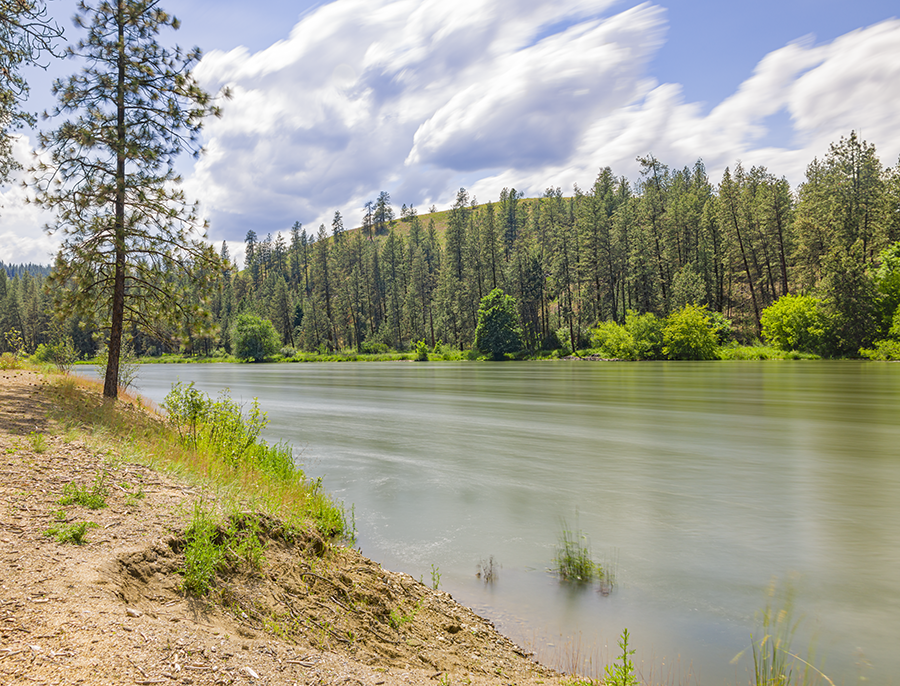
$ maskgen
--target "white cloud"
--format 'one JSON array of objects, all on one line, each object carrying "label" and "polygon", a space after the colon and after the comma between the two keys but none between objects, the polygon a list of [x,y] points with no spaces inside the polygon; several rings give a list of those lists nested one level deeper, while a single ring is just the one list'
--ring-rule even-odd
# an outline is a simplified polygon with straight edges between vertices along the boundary
[{"label": "white cloud", "polygon": [[[262,51],[209,52],[196,73],[210,91],[231,84],[236,96],[224,104],[224,117],[206,124],[207,154],[187,173],[187,197],[200,199],[211,221],[211,239],[240,242],[250,228],[262,237],[302,220],[311,233],[340,209],[348,226],[357,224],[363,203],[384,188],[396,203],[447,206],[462,185],[481,200],[495,199],[505,185],[533,195],[550,186],[589,185],[602,166],[634,178],[638,168],[635,156],[650,153],[671,166],[690,165],[701,156],[714,178],[729,164],[761,164],[797,185],[811,159],[853,128],[875,145],[885,164],[894,164],[900,152],[895,110],[900,98],[900,20],[889,20],[818,45],[811,36],[763,56],[753,74],[732,95],[708,112],[684,99],[680,85],[655,82],[647,67],[666,32],[664,11],[648,3],[616,12],[614,0],[499,0],[336,0],[302,17],[285,39]],[[35,207],[23,205],[23,190],[10,186],[2,194],[0,260],[48,260],[56,245],[40,229],[46,219]],[[773,118],[791,124],[788,146],[773,147],[768,129]],[[23,139],[17,147],[24,156],[30,143]]]},{"label": "white cloud", "polygon": [[[52,215],[26,200],[33,194],[21,185],[25,172],[13,173],[8,184],[0,188],[0,261],[7,263],[26,263],[47,264],[51,263],[59,247],[60,239],[45,234],[43,227],[52,219]],[[13,144],[13,154],[17,161],[25,168],[33,162],[32,153],[32,141],[26,136],[15,137]]]}]

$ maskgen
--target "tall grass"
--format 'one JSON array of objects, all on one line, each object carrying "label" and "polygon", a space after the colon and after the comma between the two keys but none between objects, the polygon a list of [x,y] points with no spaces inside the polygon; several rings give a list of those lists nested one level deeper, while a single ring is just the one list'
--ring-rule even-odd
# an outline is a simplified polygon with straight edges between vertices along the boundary
[{"label": "tall grass", "polygon": [[62,424],[82,428],[93,439],[117,454],[198,483],[225,518],[230,513],[253,511],[283,521],[285,526],[300,531],[314,528],[325,538],[353,539],[354,532],[341,508],[323,492],[321,480],[308,478],[293,461],[291,447],[286,444],[269,445],[259,437],[268,421],[255,401],[248,412],[224,394],[215,401],[192,387],[177,384],[163,403],[169,414],[164,418],[142,406],[137,398],[122,393],[118,402],[104,401],[99,392],[99,382],[68,376],[57,379],[54,385],[56,394],[55,411]]},{"label": "tall grass", "polygon": [[[768,598],[765,608],[758,617],[759,627],[756,637],[751,634],[751,649],[753,661],[755,686],[813,686],[823,684],[835,685],[815,664],[815,655],[812,647],[803,658],[793,646],[794,636],[802,620],[794,618],[794,587],[789,583],[781,590],[774,581],[770,584],[767,594]],[[743,652],[734,659],[739,660]]]},{"label": "tall grass", "polygon": [[593,561],[590,549],[585,535],[580,532],[570,531],[563,519],[554,561],[556,574],[563,580],[581,583],[587,583],[603,576],[602,566]]}]

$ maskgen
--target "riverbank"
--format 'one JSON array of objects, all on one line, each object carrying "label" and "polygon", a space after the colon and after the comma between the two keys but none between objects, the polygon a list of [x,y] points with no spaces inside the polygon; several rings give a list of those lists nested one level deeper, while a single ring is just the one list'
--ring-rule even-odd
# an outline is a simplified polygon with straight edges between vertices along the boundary
[{"label": "riverbank", "polygon": [[[214,484],[169,473],[159,456],[142,453],[140,435],[154,417],[136,403],[116,403],[116,422],[85,423],[85,406],[104,411],[96,386],[69,378],[42,376],[31,370],[0,371],[0,496],[4,509],[0,533],[0,613],[0,683],[185,684],[359,684],[381,686],[440,684],[554,684],[566,679],[537,664],[483,618],[409,576],[388,571],[353,550],[327,541],[312,528],[290,536],[278,521],[249,510],[244,521],[253,521],[263,547],[259,566],[233,565],[219,571],[210,599],[187,594],[182,589],[186,529],[197,504],[215,502],[219,495]],[[105,505],[94,510],[77,503],[62,504],[64,493],[98,491]],[[63,543],[67,531],[83,544]]]},{"label": "riverbank", "polygon": [[[369,362],[391,362],[402,361],[431,362],[486,361],[490,359],[473,350],[455,350],[445,346],[443,350],[428,352],[426,360],[418,359],[416,353],[395,351],[376,353],[359,353],[351,351],[324,353],[298,351],[289,356],[277,355],[262,363]],[[740,361],[787,360],[817,360],[822,359],[819,355],[794,351],[783,351],[770,346],[758,345],[741,346],[723,346],[717,349],[718,360]],[[517,355],[507,361],[540,361],[569,360],[615,362],[630,360],[606,356],[594,349],[585,349],[569,355],[564,351],[542,351],[537,353]],[[156,357],[145,356],[136,359],[135,364],[195,364],[240,363],[245,361],[226,354],[211,356],[189,356],[170,354]],[[97,360],[85,360],[76,364],[97,364]]]}]

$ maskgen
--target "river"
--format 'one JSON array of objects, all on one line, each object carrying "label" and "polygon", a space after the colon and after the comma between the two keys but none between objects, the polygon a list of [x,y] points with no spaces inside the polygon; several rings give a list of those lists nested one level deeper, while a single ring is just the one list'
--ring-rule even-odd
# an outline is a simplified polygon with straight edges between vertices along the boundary
[{"label": "river", "polygon": [[[136,390],[159,404],[177,379],[214,395],[226,387],[237,401],[257,398],[269,417],[268,439],[289,441],[308,475],[324,477],[325,488],[355,510],[359,546],[365,555],[429,583],[440,573],[440,588],[494,621],[500,629],[553,665],[596,673],[613,655],[619,632],[628,627],[644,678],[674,683],[748,683],[749,657],[731,662],[749,643],[771,582],[794,589],[800,626],[793,647],[804,652],[813,640],[826,672],[838,685],[865,676],[877,683],[897,682],[900,674],[900,454],[900,365],[854,362],[560,363],[373,363],[149,365],[141,367]],[[562,527],[582,533],[596,560],[616,572],[612,593],[559,583],[550,571]],[[491,584],[475,574],[492,559],[496,576]]]}]

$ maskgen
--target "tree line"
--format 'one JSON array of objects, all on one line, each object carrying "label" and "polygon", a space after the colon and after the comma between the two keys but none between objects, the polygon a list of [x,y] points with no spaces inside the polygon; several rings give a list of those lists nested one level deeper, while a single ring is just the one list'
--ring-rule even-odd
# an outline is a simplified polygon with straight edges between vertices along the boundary
[{"label": "tree line", "polygon": [[497,287],[514,297],[524,346],[530,350],[589,347],[591,329],[602,320],[624,323],[629,311],[667,316],[689,304],[700,304],[730,321],[736,339],[746,342],[762,336],[764,311],[787,293],[816,295],[831,331],[825,354],[850,355],[887,333],[891,313],[883,312],[875,276],[885,249],[900,239],[900,170],[882,165],[873,147],[851,132],[808,166],[805,180],[796,191],[763,167],[726,169],[720,184],[712,184],[701,161],[690,167],[674,170],[652,156],[640,159],[641,175],[634,184],[605,167],[590,186],[565,196],[560,188],[548,188],[540,198],[525,199],[514,189],[503,189],[498,200],[480,205],[461,188],[450,211],[422,216],[406,205],[396,221],[387,192],[367,205],[358,229],[347,231],[340,213],[312,234],[297,222],[286,237],[260,239],[253,230],[247,232],[244,270],[224,269],[211,308],[220,334],[209,345],[229,347],[230,323],[238,312],[252,312],[272,322],[284,347],[319,351],[408,349],[421,340],[464,348],[473,346],[480,300]]},{"label": "tree line", "polygon": [[[246,233],[244,268],[235,268],[223,243],[218,267],[195,280],[196,269],[168,276],[182,297],[183,316],[149,329],[134,323],[126,334],[139,355],[178,350],[192,356],[231,352],[235,320],[245,312],[270,321],[284,350],[369,352],[412,349],[418,341],[464,349],[474,346],[480,301],[496,288],[513,297],[522,346],[527,350],[582,349],[597,343],[590,335],[598,322],[625,323],[630,312],[664,317],[691,304],[701,305],[727,322],[731,337],[746,343],[764,334],[765,311],[787,294],[813,297],[822,329],[817,352],[828,355],[856,355],[859,349],[889,336],[897,299],[884,291],[885,251],[900,239],[900,170],[882,165],[874,147],[851,132],[808,166],[805,180],[796,191],[762,167],[726,169],[719,185],[711,183],[700,160],[693,166],[674,170],[652,156],[640,159],[641,173],[636,183],[602,168],[592,185],[565,196],[560,188],[549,188],[540,198],[524,198],[515,190],[504,189],[497,201],[480,204],[461,188],[451,209],[421,216],[405,203],[397,219],[386,191],[365,206],[358,228],[346,229],[340,212],[311,234],[298,221],[288,233],[260,239],[252,229]],[[16,304],[5,308],[46,319],[44,305],[35,305],[40,277],[13,279]],[[81,351],[88,354],[96,345],[74,316],[67,326]],[[31,344],[41,343],[40,323],[34,323],[25,339]]]}]

